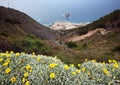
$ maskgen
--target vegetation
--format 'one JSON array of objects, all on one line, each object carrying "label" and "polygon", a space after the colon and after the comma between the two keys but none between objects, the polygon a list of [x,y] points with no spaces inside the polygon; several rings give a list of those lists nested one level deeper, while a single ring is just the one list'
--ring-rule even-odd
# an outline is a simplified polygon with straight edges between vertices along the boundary
[{"label": "vegetation", "polygon": [[33,38],[35,37],[31,35],[27,35],[27,36],[16,40],[13,45],[15,51],[25,52],[30,53],[34,51],[34,52],[42,54],[47,54],[49,52],[49,48],[46,46],[45,45],[43,41],[39,39]]},{"label": "vegetation", "polygon": [[23,24],[18,20],[20,19],[13,18],[9,19],[9,18],[5,20],[5,23],[9,23],[13,25],[16,24]]},{"label": "vegetation", "polygon": [[68,47],[69,48],[73,48],[77,47],[77,44],[74,42],[67,42],[65,43]]},{"label": "vegetation", "polygon": [[79,29],[78,33],[79,35],[83,35],[87,33],[88,33],[88,29],[86,28],[82,28],[80,29]]},{"label": "vegetation", "polygon": [[73,65],[75,64],[68,64],[70,65],[65,64],[58,59],[56,58],[58,57],[53,58],[49,56],[39,55],[35,55],[34,51],[32,54],[18,53],[14,53],[12,50],[9,54],[8,50],[6,53],[0,53],[0,69],[1,67],[0,74],[0,85],[40,85],[98,85],[102,84],[107,85],[116,85],[120,84],[120,82],[117,80],[120,80],[120,62],[118,62],[115,60],[108,60],[109,63],[100,62],[98,63],[94,60],[88,61],[86,58],[84,63],[80,64],[78,62],[77,67],[77,68]]},{"label": "vegetation", "polygon": [[118,29],[120,26],[120,21],[117,25]]},{"label": "vegetation", "polygon": [[120,45],[119,45],[115,47],[114,47],[113,51],[119,51],[120,53]]},{"label": "vegetation", "polygon": [[[120,16],[119,18],[120,14],[120,10],[116,10],[111,13],[105,16],[98,19],[99,20],[94,21],[91,23],[85,26],[79,28],[76,32],[81,35],[86,34],[89,30],[93,30],[97,28],[108,28],[112,26],[116,27],[119,27],[120,27],[120,23],[116,24],[118,25],[116,26],[115,23],[112,22],[119,20]],[[108,23],[109,23],[109,24],[108,25]]]}]

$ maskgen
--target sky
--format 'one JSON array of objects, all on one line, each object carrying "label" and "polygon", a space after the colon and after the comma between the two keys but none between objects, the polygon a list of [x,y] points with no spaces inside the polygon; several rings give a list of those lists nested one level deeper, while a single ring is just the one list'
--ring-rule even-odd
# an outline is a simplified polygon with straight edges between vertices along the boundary
[{"label": "sky", "polygon": [[[3,6],[13,8],[17,10],[19,10],[27,14],[42,24],[48,24],[53,23],[57,21],[67,21],[77,23],[91,22],[98,19],[103,16],[110,13],[111,12],[117,9],[120,9],[120,0],[0,0],[0,6]],[[66,19],[63,15],[67,13],[71,14],[70,15],[69,19]]]}]

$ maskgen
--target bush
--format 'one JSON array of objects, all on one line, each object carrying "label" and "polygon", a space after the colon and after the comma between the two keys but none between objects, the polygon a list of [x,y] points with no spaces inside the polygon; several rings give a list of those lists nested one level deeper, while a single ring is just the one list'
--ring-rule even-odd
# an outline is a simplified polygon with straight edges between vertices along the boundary
[{"label": "bush", "polygon": [[85,43],[84,43],[80,45],[76,45],[78,46],[73,49],[75,50],[86,50],[88,47],[89,46]]},{"label": "bush", "polygon": [[113,50],[114,51],[120,51],[120,45],[116,46]]},{"label": "bush", "polygon": [[3,37],[8,37],[8,34],[3,32],[4,33],[0,33],[0,35],[5,36]]},{"label": "bush", "polygon": [[84,35],[84,34],[88,33],[89,30],[88,29],[83,27],[84,28],[80,28],[78,32],[79,35]]},{"label": "bush", "polygon": [[120,26],[120,21],[117,25],[118,29]]},{"label": "bush", "polygon": [[5,23],[9,23],[13,25],[16,24],[23,24],[18,20],[20,19],[13,18],[9,19],[9,18],[5,20]]},{"label": "bush", "polygon": [[34,37],[30,37],[26,36],[28,37],[18,39],[18,41],[17,39],[13,45],[15,51],[25,52],[30,53],[34,51],[34,52],[42,54],[47,54],[49,52],[49,48],[46,46],[45,45],[43,41],[39,39],[34,39]]},{"label": "bush", "polygon": [[94,28],[105,28],[106,27],[104,23],[99,23],[95,25]]},{"label": "bush", "polygon": [[72,64],[68,65],[61,62],[57,57],[53,58],[49,56],[47,56],[31,54],[19,53],[7,52],[5,53],[0,53],[0,85],[118,85],[120,84],[118,80],[120,80],[120,62],[118,62],[114,60],[109,60],[109,64],[103,63],[98,63],[94,60],[90,61],[87,61],[82,64],[78,64],[78,69]]},{"label": "bush", "polygon": [[82,49],[86,49],[88,47],[86,43],[85,42],[82,46]]},{"label": "bush", "polygon": [[78,46],[77,45],[75,42],[66,42],[68,43],[64,43],[70,48],[74,48]]}]

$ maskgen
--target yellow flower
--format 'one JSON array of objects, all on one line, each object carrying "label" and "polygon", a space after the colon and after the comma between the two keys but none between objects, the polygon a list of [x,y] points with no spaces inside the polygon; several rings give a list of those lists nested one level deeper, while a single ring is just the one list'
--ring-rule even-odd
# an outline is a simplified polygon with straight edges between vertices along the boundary
[{"label": "yellow flower", "polygon": [[115,60],[112,61],[115,63],[117,63],[117,61]]},{"label": "yellow flower", "polygon": [[13,77],[9,80],[13,83],[17,80],[15,79],[17,78]]},{"label": "yellow flower", "polygon": [[50,78],[55,78],[55,73],[51,73],[50,76]]},{"label": "yellow flower", "polygon": [[13,54],[14,52],[15,51],[10,51],[10,54]]},{"label": "yellow flower", "polygon": [[10,51],[6,51],[6,54],[10,53],[8,52]]},{"label": "yellow flower", "polygon": [[48,66],[51,68],[53,68],[57,66],[57,64],[55,63],[53,63]]},{"label": "yellow flower", "polygon": [[84,72],[86,69],[84,66],[81,70]]},{"label": "yellow flower", "polygon": [[77,73],[80,73],[81,70],[76,70]]},{"label": "yellow flower", "polygon": [[10,63],[10,59],[7,59],[6,62]]},{"label": "yellow flower", "polygon": [[30,85],[30,81],[26,81],[25,85]]},{"label": "yellow flower", "polygon": [[25,54],[25,52],[21,52],[21,54]]},{"label": "yellow flower", "polygon": [[89,61],[87,60],[89,59],[85,59],[85,62]]},{"label": "yellow flower", "polygon": [[92,60],[92,62],[96,62],[96,60]]},{"label": "yellow flower", "polygon": [[64,68],[67,70],[69,70],[69,66],[68,65],[64,65]]},{"label": "yellow flower", "polygon": [[107,74],[105,75],[109,74],[109,71],[107,69],[103,69],[104,74]]},{"label": "yellow flower", "polygon": [[5,71],[6,74],[10,73],[11,71],[10,67],[9,69],[8,67]]},{"label": "yellow flower", "polygon": [[91,73],[90,72],[87,73],[90,77]]},{"label": "yellow flower", "polygon": [[112,63],[112,60],[108,60],[109,63]]},{"label": "yellow flower", "polygon": [[0,58],[0,62],[4,61],[2,60],[4,59]]},{"label": "yellow flower", "polygon": [[38,56],[37,61],[40,61],[42,59],[39,57]]},{"label": "yellow flower", "polygon": [[2,57],[6,55],[5,53],[2,53],[0,54]]},{"label": "yellow flower", "polygon": [[22,78],[22,82],[25,83],[26,79],[24,78]]},{"label": "yellow flower", "polygon": [[10,57],[10,54],[6,54],[6,57]]},{"label": "yellow flower", "polygon": [[114,63],[113,67],[114,65],[114,68],[118,68],[119,67],[117,63]]},{"label": "yellow flower", "polygon": [[24,72],[24,77],[28,77],[29,75],[27,71],[25,74]]},{"label": "yellow flower", "polygon": [[35,55],[35,52],[32,52],[33,55]]},{"label": "yellow flower", "polygon": [[105,63],[105,62],[103,62],[102,64],[104,67]]},{"label": "yellow flower", "polygon": [[27,65],[26,68],[26,70],[31,70],[31,66],[29,65]]},{"label": "yellow flower", "polygon": [[72,75],[76,75],[76,72],[72,72]]},{"label": "yellow flower", "polygon": [[78,67],[82,66],[80,65],[82,64],[78,64]]},{"label": "yellow flower", "polygon": [[32,69],[28,70],[31,72],[32,72]]},{"label": "yellow flower", "polygon": [[74,64],[69,65],[72,67],[74,67]]},{"label": "yellow flower", "polygon": [[5,66],[6,66],[10,63],[6,62],[2,65]]},{"label": "yellow flower", "polygon": [[20,56],[20,53],[16,53],[16,55],[15,53],[16,57]]}]

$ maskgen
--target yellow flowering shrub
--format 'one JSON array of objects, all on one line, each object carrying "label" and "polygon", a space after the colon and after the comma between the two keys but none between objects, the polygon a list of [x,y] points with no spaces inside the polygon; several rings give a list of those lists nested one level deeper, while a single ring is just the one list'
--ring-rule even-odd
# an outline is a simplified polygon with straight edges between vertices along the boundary
[{"label": "yellow flowering shrub", "polygon": [[70,65],[65,64],[55,57],[54,58],[50,56],[41,55],[37,55],[33,52],[32,54],[18,53],[19,52],[15,53],[13,51],[9,52],[7,51],[4,53],[0,53],[0,85],[110,85],[118,85],[120,84],[119,79],[120,81],[120,62],[119,62],[115,60],[108,60],[108,63],[97,62],[96,60],[90,60],[92,61],[86,60],[85,61],[85,62],[81,64],[77,64],[77,68],[73,65],[75,64],[68,64]]}]

